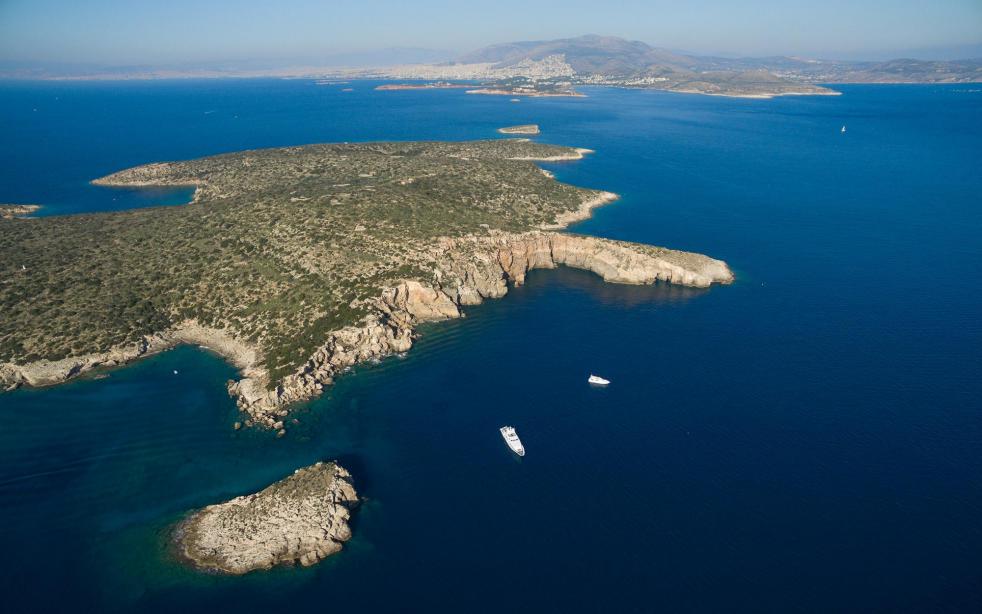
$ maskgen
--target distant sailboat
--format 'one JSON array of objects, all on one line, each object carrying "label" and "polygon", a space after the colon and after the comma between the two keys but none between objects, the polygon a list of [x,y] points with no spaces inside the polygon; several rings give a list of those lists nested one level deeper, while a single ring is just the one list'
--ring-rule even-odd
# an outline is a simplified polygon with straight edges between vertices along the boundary
[{"label": "distant sailboat", "polygon": [[846,133],[846,127],[844,124],[841,128],[840,134],[841,133]]}]

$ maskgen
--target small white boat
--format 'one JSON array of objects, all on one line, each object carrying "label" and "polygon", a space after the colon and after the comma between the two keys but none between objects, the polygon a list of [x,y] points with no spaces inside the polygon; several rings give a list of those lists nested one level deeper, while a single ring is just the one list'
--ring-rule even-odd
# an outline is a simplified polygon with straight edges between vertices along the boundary
[{"label": "small white boat", "polygon": [[178,373],[178,370],[174,370],[173,373],[175,375],[179,374]]},{"label": "small white boat", "polygon": [[519,456],[524,456],[525,452],[524,448],[518,436],[514,427],[510,426],[505,426],[500,428],[501,435],[511,450]]},{"label": "small white boat", "polygon": [[846,127],[844,124],[841,129],[840,133],[846,133]]},{"label": "small white boat", "polygon": [[588,379],[588,383],[592,384],[604,386],[610,384],[610,381],[601,377],[591,374]]}]

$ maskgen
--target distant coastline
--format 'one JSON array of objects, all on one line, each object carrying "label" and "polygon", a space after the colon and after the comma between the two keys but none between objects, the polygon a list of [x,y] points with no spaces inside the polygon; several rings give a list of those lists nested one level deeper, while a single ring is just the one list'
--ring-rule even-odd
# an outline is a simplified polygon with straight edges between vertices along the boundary
[{"label": "distant coastline", "polygon": [[674,89],[665,91],[682,94],[692,94],[719,97],[730,98],[760,100],[768,100],[780,97],[789,96],[841,96],[841,92],[829,89],[826,91],[792,91],[768,93],[735,93],[713,92],[702,91],[691,89]]},{"label": "distant coastline", "polygon": [[530,90],[521,88],[509,89],[491,88],[479,88],[466,91],[467,94],[490,95],[497,95],[515,97],[515,96],[534,97],[586,97],[586,95],[572,90],[566,91],[548,91]]},{"label": "distant coastline", "polygon": [[883,61],[852,61],[791,56],[746,57],[717,57],[682,53],[614,36],[586,35],[562,39],[513,42],[493,45],[467,53],[453,60],[435,63],[397,64],[358,68],[300,65],[258,69],[194,68],[93,68],[87,72],[38,67],[0,73],[0,77],[59,80],[134,80],[198,78],[269,78],[314,79],[318,85],[377,80],[399,81],[374,87],[377,91],[464,89],[470,94],[551,98],[585,96],[575,90],[582,86],[606,86],[762,100],[783,96],[837,95],[829,86],[851,83],[941,84],[982,82],[982,59],[943,60],[896,59]]},{"label": "distant coastline", "polygon": [[408,83],[386,84],[373,88],[378,91],[418,90],[441,89],[464,89],[474,86],[471,84],[458,84],[446,82],[436,82],[432,83],[424,83],[416,84]]}]

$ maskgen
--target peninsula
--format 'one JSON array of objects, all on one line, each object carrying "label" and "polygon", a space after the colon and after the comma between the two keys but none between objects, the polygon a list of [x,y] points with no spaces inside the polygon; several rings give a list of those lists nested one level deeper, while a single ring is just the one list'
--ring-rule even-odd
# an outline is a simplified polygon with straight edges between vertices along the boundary
[{"label": "peninsula", "polygon": [[528,270],[563,265],[589,270],[614,283],[651,284],[657,281],[701,287],[733,280],[726,263],[698,254],[558,232],[566,225],[589,216],[591,209],[616,199],[611,193],[558,183],[533,162],[581,159],[589,150],[534,143],[523,138],[484,141],[327,144],[239,152],[189,161],[156,163],[124,170],[94,182],[106,186],[186,185],[197,188],[191,204],[94,214],[0,220],[0,384],[5,389],[56,384],[95,368],[118,365],[181,343],[202,344],[233,362],[242,376],[228,387],[250,424],[282,431],[290,404],[317,396],[341,372],[355,363],[409,350],[418,323],[460,316],[462,307],[505,295],[510,284],[522,284]]},{"label": "peninsula", "polygon": [[337,463],[319,463],[296,470],[293,474],[254,494],[237,497],[224,503],[208,506],[191,514],[179,524],[172,536],[178,556],[200,570],[238,575],[252,571],[269,569],[277,565],[312,565],[342,549],[342,544],[350,539],[350,508],[359,502],[349,473]]}]

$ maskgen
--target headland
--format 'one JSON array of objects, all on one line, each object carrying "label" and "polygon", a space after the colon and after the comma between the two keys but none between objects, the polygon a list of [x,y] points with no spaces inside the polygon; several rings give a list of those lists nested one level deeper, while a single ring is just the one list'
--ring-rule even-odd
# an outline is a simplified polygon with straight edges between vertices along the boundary
[{"label": "headland", "polygon": [[699,254],[558,232],[616,195],[557,182],[533,163],[538,160],[580,160],[589,150],[534,143],[524,138],[486,141],[334,144],[247,151],[182,162],[154,163],[125,170],[95,181],[102,186],[195,185],[195,199],[190,205],[69,216],[0,220],[0,266],[7,281],[0,289],[0,383],[6,388],[55,384],[100,367],[118,365],[181,343],[204,345],[228,358],[240,371],[240,379],[229,383],[229,391],[247,415],[244,422],[284,432],[290,404],[315,397],[349,366],[410,349],[418,323],[461,316],[461,308],[505,295],[510,284],[522,284],[528,270],[565,265],[592,271],[613,283],[648,284],[659,282],[705,287],[734,279],[725,263]]}]

